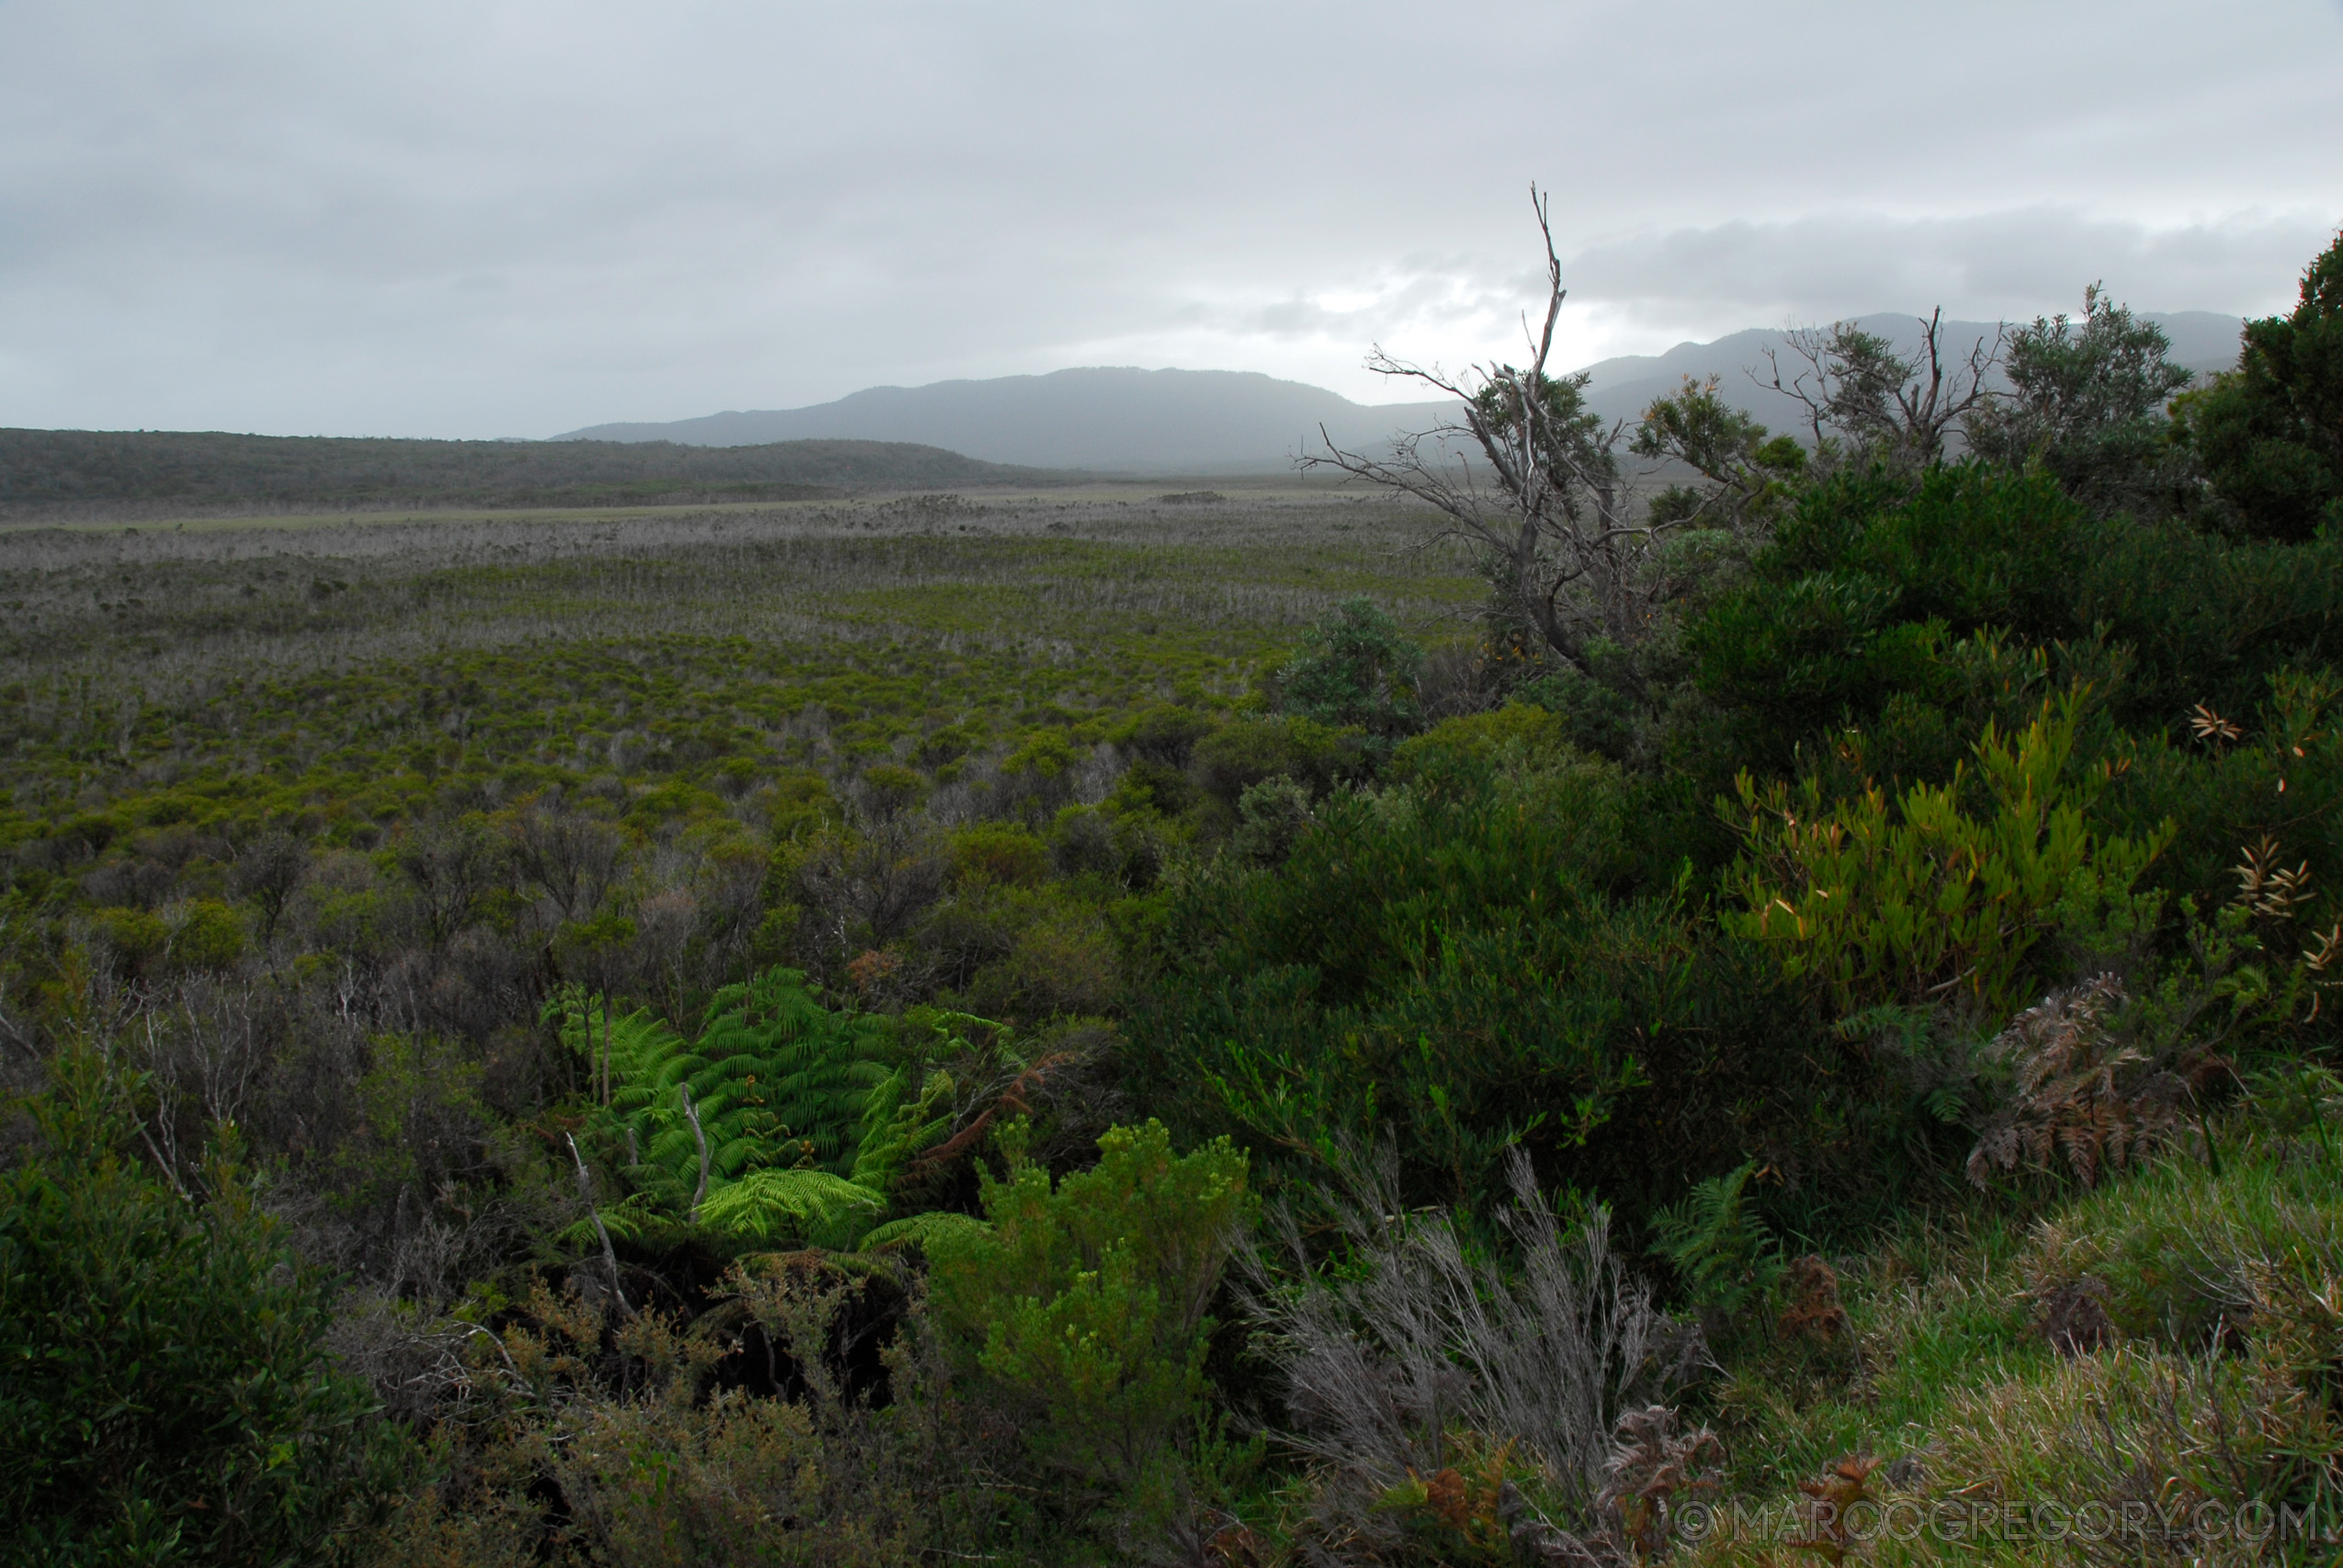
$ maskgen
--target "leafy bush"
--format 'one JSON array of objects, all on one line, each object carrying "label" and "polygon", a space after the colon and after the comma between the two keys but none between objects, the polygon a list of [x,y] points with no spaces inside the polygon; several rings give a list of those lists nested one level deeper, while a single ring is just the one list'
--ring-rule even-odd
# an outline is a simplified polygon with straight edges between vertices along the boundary
[{"label": "leafy bush", "polygon": [[1619,761],[1627,761],[1635,748],[1647,716],[1634,701],[1613,686],[1566,666],[1516,685],[1511,693],[1511,705],[1532,707],[1556,716],[1559,737],[1588,751]]},{"label": "leafy bush", "polygon": [[982,1014],[1029,1022],[1056,1016],[1100,1014],[1108,1010],[1121,997],[1121,975],[1117,950],[1103,913],[1093,902],[1066,895],[1062,885],[1036,892],[1022,907],[1019,925],[1002,955],[970,976],[964,1004]]},{"label": "leafy bush", "polygon": [[2083,321],[2039,318],[2009,336],[2005,364],[2011,394],[1975,410],[1965,423],[1971,450],[2015,469],[2039,464],[2071,495],[2100,514],[2127,510],[2144,516],[2168,511],[2184,498],[2185,485],[2165,407],[2194,378],[2190,370],[2168,361],[2169,342],[2160,328],[2112,302],[2096,284],[2085,291]]},{"label": "leafy bush", "polygon": [[2343,714],[2343,682],[2332,669],[2293,669],[2274,673],[2256,708],[2224,708],[2209,701],[2190,705],[2184,736],[2142,746],[2102,798],[2099,813],[2121,823],[2142,824],[2168,820],[2178,829],[2171,849],[2154,870],[2157,882],[2208,907],[2228,901],[2254,855],[2299,876],[2303,886],[2285,911],[2289,920],[2322,928],[2343,910],[2330,904],[2323,919],[2317,913],[2330,890],[2343,885],[2343,736],[2334,719]]},{"label": "leafy bush", "polygon": [[[643,1311],[609,1335],[628,1372],[617,1387],[601,1379],[606,1325],[579,1303],[538,1286],[494,1334],[467,1334],[469,1398],[447,1431],[436,1483],[414,1489],[369,1551],[386,1568],[622,1562],[675,1568],[714,1562],[750,1564],[853,1564],[895,1568],[1016,1544],[1002,1522],[1005,1473],[984,1425],[990,1413],[958,1397],[914,1296],[879,1359],[889,1399],[851,1378],[838,1342],[840,1325],[868,1306],[875,1283],[793,1259],[735,1267],[717,1288],[715,1310],[695,1325]],[[719,1363],[752,1344],[795,1370],[789,1397],[757,1396],[723,1384]]]},{"label": "leafy bush", "polygon": [[1276,775],[1292,778],[1317,794],[1360,772],[1354,743],[1358,737],[1304,717],[1241,720],[1220,728],[1195,743],[1191,770],[1201,790],[1232,811],[1244,790]]},{"label": "leafy bush", "polygon": [[1242,861],[1275,865],[1285,858],[1313,820],[1312,797],[1307,787],[1285,776],[1275,776],[1249,786],[1238,801],[1238,823],[1228,842],[1228,853]]},{"label": "leafy bush", "polygon": [[123,1152],[132,1131],[103,1068],[86,1055],[55,1059],[55,1087],[27,1103],[38,1140],[0,1179],[0,1498],[10,1539],[0,1557],[17,1562],[322,1562],[340,1558],[394,1478],[395,1438],[369,1420],[377,1407],[366,1387],[334,1371],[323,1343],[332,1314],[325,1282],[292,1266],[281,1229],[262,1211],[255,1186],[222,1149],[203,1168],[200,1198],[175,1190]]},{"label": "leafy bush", "polygon": [[2255,536],[2299,541],[2343,520],[2343,234],[2305,270],[2294,312],[2247,323],[2238,367],[2209,388],[2181,400],[2180,411],[2190,441],[2242,530]]},{"label": "leafy bush", "polygon": [[1402,742],[1395,750],[1384,773],[1393,782],[1405,784],[1426,773],[1471,761],[1491,766],[1509,760],[1533,763],[1552,760],[1566,750],[1566,717],[1543,706],[1517,701],[1486,712],[1449,718]]},{"label": "leafy bush", "polygon": [[1421,722],[1414,687],[1425,658],[1422,649],[1405,637],[1395,621],[1370,599],[1362,596],[1347,599],[1308,631],[1302,646],[1276,673],[1279,704],[1285,712],[1336,728],[1355,728],[1386,740],[1411,732]]},{"label": "leafy bush", "polygon": [[2048,705],[2024,731],[2006,738],[1990,725],[1975,745],[1975,784],[1960,772],[1943,787],[1916,782],[1894,803],[1876,786],[1851,800],[1826,802],[1816,780],[1797,789],[1780,781],[1761,787],[1745,773],[1738,783],[1748,848],[1732,878],[1745,910],[1723,917],[1727,928],[1776,947],[1789,974],[1811,977],[1848,1013],[1885,1001],[1915,1005],[1963,999],[1997,1021],[2039,984],[2034,950],[2054,936],[2084,954],[2143,935],[2153,925],[2160,896],[2134,889],[2171,829],[2143,840],[2094,833],[2088,818],[2110,771],[2075,767],[2073,754],[2079,704],[2072,697]]},{"label": "leafy bush", "polygon": [[1164,942],[1175,962],[1135,1032],[1159,1044],[1143,1061],[1159,1096],[1198,1129],[1236,1134],[1305,1180],[1329,1180],[1342,1140],[1367,1132],[1393,1139],[1409,1201],[1488,1201],[1501,1192],[1504,1152],[1521,1141],[1543,1154],[1579,1146],[1642,1078],[1640,1053],[1670,1027],[1698,947],[1681,915],[1663,902],[1612,903],[1601,887],[1616,871],[1623,798],[1608,764],[1579,761],[1515,775],[1467,769],[1378,794],[1330,795],[1275,872],[1223,869],[1176,887]]},{"label": "leafy bush", "polygon": [[1024,1159],[1020,1137],[1005,1138],[1009,1172],[981,1188],[987,1229],[956,1231],[932,1243],[934,1311],[988,1386],[1020,1415],[1020,1429],[1036,1461],[1079,1488],[1110,1492],[1137,1484],[1194,1433],[1212,1321],[1205,1315],[1250,1215],[1247,1160],[1224,1139],[1177,1156],[1160,1122],[1142,1126],[1114,1129],[1099,1140],[1099,1163],[1053,1184],[1047,1169]]},{"label": "leafy bush", "polygon": [[1183,770],[1196,743],[1216,728],[1210,718],[1192,707],[1168,704],[1157,704],[1144,708],[1110,737],[1142,761],[1171,770]]},{"label": "leafy bush", "polygon": [[1919,672],[1930,624],[1956,636],[1991,626],[2041,642],[2077,633],[2072,590],[2085,565],[2084,513],[2046,477],[2007,474],[1977,464],[1929,469],[1915,493],[1903,479],[1884,471],[1843,470],[1807,493],[1754,563],[1749,582],[1725,593],[1687,632],[1704,691],[1737,706],[1758,710],[1792,725],[1862,722]]},{"label": "leafy bush", "polygon": [[982,824],[965,829],[952,835],[946,843],[955,886],[1030,886],[1046,879],[1051,866],[1048,847],[1030,832],[1015,825]]}]

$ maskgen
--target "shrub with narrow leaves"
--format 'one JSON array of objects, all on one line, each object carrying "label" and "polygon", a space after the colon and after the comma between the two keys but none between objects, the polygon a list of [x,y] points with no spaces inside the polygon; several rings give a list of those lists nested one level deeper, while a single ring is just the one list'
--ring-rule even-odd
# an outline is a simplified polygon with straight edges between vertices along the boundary
[{"label": "shrub with narrow leaves", "polygon": [[1016,1131],[1006,1136],[1009,1175],[982,1188],[985,1230],[963,1229],[930,1244],[934,1311],[984,1384],[1024,1416],[1021,1430],[1036,1460],[1077,1487],[1128,1487],[1151,1472],[1169,1450],[1193,1437],[1204,1391],[1203,1362],[1213,1324],[1206,1314],[1228,1259],[1240,1239],[1251,1206],[1245,1156],[1221,1139],[1180,1156],[1161,1123],[1113,1129],[1099,1140],[1099,1164],[1053,1184],[1047,1169],[1024,1159]]},{"label": "shrub with narrow leaves", "polygon": [[2036,953],[2053,936],[2088,949],[2134,936],[2151,926],[2162,898],[2136,886],[2172,829],[2135,838],[2096,831],[2090,813],[2111,769],[2075,765],[2080,694],[2049,702],[2027,728],[2007,736],[1989,724],[1973,750],[1975,767],[1941,786],[1918,782],[1894,799],[1875,786],[1851,799],[1826,800],[1818,781],[1760,785],[1745,773],[1737,782],[1746,850],[1732,876],[1745,910],[1722,917],[1728,929],[1774,947],[1787,974],[1813,981],[1845,1012],[1885,1002],[1964,1001],[1993,1017],[2004,1016],[2031,990]]}]

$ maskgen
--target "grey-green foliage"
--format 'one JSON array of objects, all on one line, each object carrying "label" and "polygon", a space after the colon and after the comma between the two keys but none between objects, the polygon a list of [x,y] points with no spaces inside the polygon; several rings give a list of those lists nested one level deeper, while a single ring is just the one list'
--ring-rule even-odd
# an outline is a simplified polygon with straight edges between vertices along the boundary
[{"label": "grey-green foliage", "polygon": [[1374,601],[1363,595],[1347,599],[1307,633],[1304,643],[1279,671],[1276,680],[1280,706],[1286,713],[1334,727],[1357,727],[1378,738],[1390,739],[1411,733],[1421,724],[1415,689],[1425,654]]},{"label": "grey-green foliage", "polygon": [[1999,344],[1975,340],[1964,350],[1944,337],[1941,310],[1922,320],[1918,352],[1907,357],[1888,339],[1844,321],[1824,329],[1796,329],[1785,335],[1786,358],[1769,349],[1766,384],[1805,406],[1812,446],[1811,469],[1819,476],[1847,464],[1880,466],[1908,478],[1943,458],[1948,434],[1988,400],[1988,379],[1998,360]]},{"label": "grey-green foliage", "polygon": [[1771,435],[1765,426],[1719,396],[1719,378],[1714,376],[1697,383],[1688,377],[1676,393],[1652,401],[1641,415],[1630,448],[1639,457],[1674,460],[1694,469],[1704,482],[1696,486],[1671,486],[1654,498],[1648,516],[1736,534],[1764,529],[1792,498],[1806,466],[1806,454],[1793,437]]},{"label": "grey-green foliage", "polygon": [[1537,1190],[1528,1158],[1516,1147],[1505,1161],[1511,1201],[1495,1211],[1508,1246],[1469,1235],[1453,1209],[1408,1212],[1389,1151],[1351,1161],[1342,1190],[1331,1194],[1333,1259],[1318,1261],[1330,1237],[1306,1235],[1291,1212],[1277,1214],[1281,1257],[1257,1253],[1250,1260],[1247,1303],[1262,1330],[1254,1344],[1280,1378],[1292,1427],[1285,1441],[1321,1466],[1321,1522],[1391,1551],[1398,1527],[1382,1500],[1410,1473],[1428,1476],[1455,1462],[1454,1434],[1473,1431],[1542,1470],[1557,1498],[1582,1506],[1592,1500],[1620,1415],[1672,1391],[1698,1349],[1694,1337],[1675,1333],[1609,1247],[1609,1213],[1599,1205],[1557,1207]]},{"label": "grey-green foliage", "polygon": [[1308,788],[1288,776],[1277,775],[1247,787],[1238,803],[1239,824],[1228,843],[1230,852],[1241,859],[1273,864],[1283,861],[1313,818],[1312,797]]},{"label": "grey-green foliage", "polygon": [[1981,457],[2018,468],[2037,463],[2072,496],[2102,515],[2126,510],[2143,513],[2168,511],[2179,494],[2181,449],[2170,441],[2166,404],[2193,378],[2190,370],[2168,361],[2169,342],[2160,328],[2109,300],[2096,283],[2085,291],[2083,317],[2040,318],[2011,334],[2004,354],[2010,390],[1973,411],[1964,425],[1971,448]]}]

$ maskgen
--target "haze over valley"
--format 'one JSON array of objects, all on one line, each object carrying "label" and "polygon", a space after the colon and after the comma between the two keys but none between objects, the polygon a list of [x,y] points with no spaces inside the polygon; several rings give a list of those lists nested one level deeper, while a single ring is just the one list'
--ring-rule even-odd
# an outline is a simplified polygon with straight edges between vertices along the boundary
[{"label": "haze over valley", "polygon": [[[1273,472],[1290,470],[1296,457],[1323,450],[1325,438],[1348,448],[1377,448],[1398,433],[1422,433],[1452,416],[1450,403],[1426,400],[1363,405],[1322,389],[1249,372],[1088,367],[1032,376],[869,389],[829,403],[792,410],[731,412],[671,422],[598,424],[566,433],[556,440],[657,441],[725,447],[819,437],[923,443],[992,463],[1145,474]],[[1718,378],[1719,395],[1779,433],[1804,433],[1804,406],[1751,378],[1771,372],[1766,352],[1784,353],[1782,330],[1751,329],[1704,344],[1684,344],[1659,355],[1613,357],[1589,366],[1588,407],[1606,419],[1634,422],[1655,399],[1675,392],[1685,378]],[[2240,321],[2211,311],[2145,315],[2168,333],[2176,362],[2200,371],[2224,368],[2235,359]],[[1855,324],[1887,338],[1907,355],[1918,351],[1919,321],[1915,316],[1882,313],[1858,318]],[[2002,331],[1990,323],[1948,321],[1941,325],[1942,342],[1956,355]],[[1404,394],[1412,384],[1395,378],[1387,389]]]}]

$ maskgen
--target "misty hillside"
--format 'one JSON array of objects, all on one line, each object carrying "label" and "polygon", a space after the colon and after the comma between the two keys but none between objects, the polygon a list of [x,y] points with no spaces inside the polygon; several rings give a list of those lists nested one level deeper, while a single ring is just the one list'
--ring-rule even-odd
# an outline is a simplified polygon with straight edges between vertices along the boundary
[{"label": "misty hillside", "polygon": [[[1105,471],[1188,473],[1283,470],[1299,452],[1319,449],[1320,428],[1347,447],[1373,446],[1399,431],[1424,431],[1440,421],[1446,405],[1437,400],[1364,406],[1323,389],[1247,372],[1090,367],[1042,375],[867,389],[834,401],[794,410],[730,412],[664,423],[610,423],[577,430],[556,439],[734,446],[815,437],[925,443],[994,462]],[[1674,389],[1683,377],[1718,376],[1724,394],[1777,430],[1795,431],[1802,423],[1797,404],[1755,384],[1747,373],[1784,340],[1779,329],[1756,329],[1651,355],[1622,356],[1590,366],[1591,406],[1608,416],[1631,420],[1655,398]],[[2238,321],[2206,311],[2149,317],[2165,326],[2179,361],[2198,369],[2223,368],[2235,359]],[[1861,324],[1910,350],[1918,345],[1920,323],[1914,317],[1883,314],[1860,318]],[[1995,331],[1991,323],[1948,322],[1943,339],[1953,352]]]},{"label": "misty hillside", "polygon": [[[1632,420],[1655,399],[1674,391],[1685,378],[1718,377],[1720,394],[1777,431],[1801,434],[1805,411],[1794,400],[1758,384],[1751,376],[1770,377],[1769,349],[1780,357],[1785,385],[1800,364],[1785,346],[1785,333],[1780,329],[1749,329],[1704,344],[1683,343],[1659,355],[1627,355],[1590,365],[1590,404],[1606,416]],[[2240,319],[2208,311],[2141,314],[2160,326],[2171,342],[2173,361],[2203,373],[2227,368],[2236,360]],[[1890,340],[1908,357],[1921,349],[1923,321],[1909,314],[1881,313],[1854,318],[1854,325]],[[1997,328],[1990,322],[1946,321],[1940,336],[1948,360],[1961,360],[1980,338],[1989,342]]]},{"label": "misty hillside", "polygon": [[1316,444],[1320,424],[1345,445],[1382,441],[1400,428],[1428,424],[1440,410],[1436,403],[1389,409],[1365,407],[1322,389],[1249,372],[1092,367],[980,380],[953,380],[917,388],[873,387],[832,402],[797,410],[733,412],[667,423],[606,424],[573,432],[561,439],[686,442],[718,446],[815,436],[924,442],[1000,461],[1107,471],[1222,471],[1285,468],[1294,454]]},{"label": "misty hillside", "polygon": [[810,499],[858,489],[924,489],[1060,481],[1066,477],[976,460],[932,446],[859,440],[804,441],[719,447],[663,442],[514,442],[267,436],[210,433],[49,431],[0,428],[0,519],[150,512],[279,512],[295,509],[498,508]]}]

